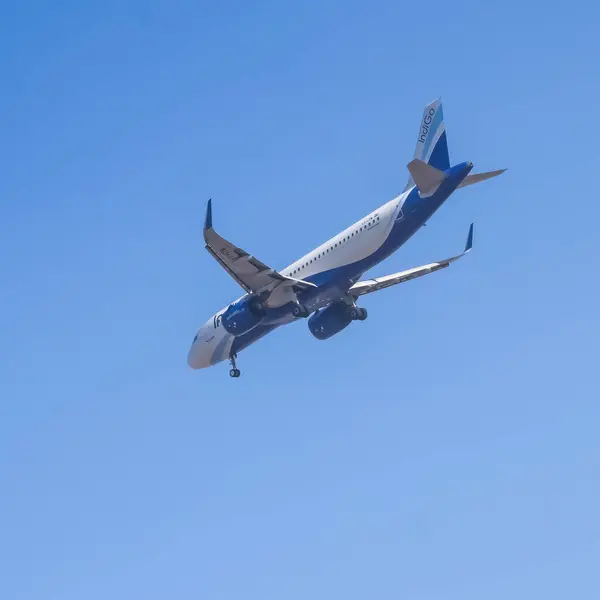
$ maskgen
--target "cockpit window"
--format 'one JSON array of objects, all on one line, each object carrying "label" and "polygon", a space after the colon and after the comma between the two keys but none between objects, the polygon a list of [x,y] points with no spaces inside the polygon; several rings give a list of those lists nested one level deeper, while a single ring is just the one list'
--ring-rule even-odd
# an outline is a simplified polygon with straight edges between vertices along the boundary
[{"label": "cockpit window", "polygon": [[198,334],[196,334],[193,340],[193,344],[196,343],[196,342],[198,338]]}]

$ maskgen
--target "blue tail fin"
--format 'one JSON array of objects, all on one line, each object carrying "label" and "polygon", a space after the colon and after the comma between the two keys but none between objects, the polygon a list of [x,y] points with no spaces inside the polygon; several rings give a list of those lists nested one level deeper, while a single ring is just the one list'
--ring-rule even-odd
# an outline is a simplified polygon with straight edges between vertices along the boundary
[{"label": "blue tail fin", "polygon": [[[450,166],[449,155],[443,115],[441,99],[438,99],[425,107],[422,117],[415,149],[414,158],[418,159],[441,171],[447,170]],[[411,176],[406,188],[413,186],[414,182]]]}]

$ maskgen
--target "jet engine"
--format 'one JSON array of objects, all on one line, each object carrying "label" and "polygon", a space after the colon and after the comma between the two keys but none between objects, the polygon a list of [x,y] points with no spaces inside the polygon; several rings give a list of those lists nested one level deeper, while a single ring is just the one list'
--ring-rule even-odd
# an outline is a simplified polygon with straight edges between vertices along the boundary
[{"label": "jet engine", "polygon": [[340,332],[344,329],[354,320],[364,320],[367,316],[366,310],[343,302],[337,302],[327,307],[318,311],[311,316],[308,321],[308,327],[313,336],[320,340],[325,340]]},{"label": "jet engine", "polygon": [[246,296],[231,304],[222,315],[221,322],[225,330],[229,333],[238,336],[242,335],[248,332],[258,325],[264,318],[266,314],[266,309],[257,297]]}]

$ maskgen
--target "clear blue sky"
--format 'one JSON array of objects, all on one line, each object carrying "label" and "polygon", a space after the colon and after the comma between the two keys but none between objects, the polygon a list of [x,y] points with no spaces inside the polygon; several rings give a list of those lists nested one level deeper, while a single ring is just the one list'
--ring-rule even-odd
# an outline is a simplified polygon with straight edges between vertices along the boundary
[{"label": "clear blue sky", "polygon": [[[493,600],[592,598],[599,594],[600,512],[598,253],[600,151],[597,4],[515,2],[416,3],[339,1],[255,2],[38,2],[3,2],[0,23],[1,126],[0,230],[0,596],[3,600],[210,599],[303,600],[307,598]],[[279,269],[403,190],[423,105],[442,95],[452,161],[473,160],[476,170],[509,168],[501,178],[457,193],[416,237],[372,274],[384,274],[446,257],[461,249],[470,221],[477,223],[472,255],[445,271],[364,299],[370,317],[325,343],[312,339],[304,322],[279,330],[240,355],[242,379],[230,380],[226,364],[195,373],[185,363],[196,327],[241,292],[203,249],[201,229],[206,199],[213,196],[215,225],[224,235]]]}]

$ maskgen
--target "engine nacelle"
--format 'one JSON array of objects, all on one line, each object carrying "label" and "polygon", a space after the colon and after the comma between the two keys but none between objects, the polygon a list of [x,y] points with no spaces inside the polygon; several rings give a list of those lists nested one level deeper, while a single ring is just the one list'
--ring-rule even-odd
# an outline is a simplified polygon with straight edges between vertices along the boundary
[{"label": "engine nacelle", "polygon": [[338,333],[348,326],[354,320],[351,314],[351,308],[345,302],[337,302],[313,314],[308,321],[308,327],[313,336],[320,340],[324,340],[329,338]]},{"label": "engine nacelle", "polygon": [[255,297],[246,296],[230,305],[222,315],[221,320],[224,329],[229,333],[238,336],[242,335],[248,332],[258,325],[264,318],[266,311],[259,299]]}]

